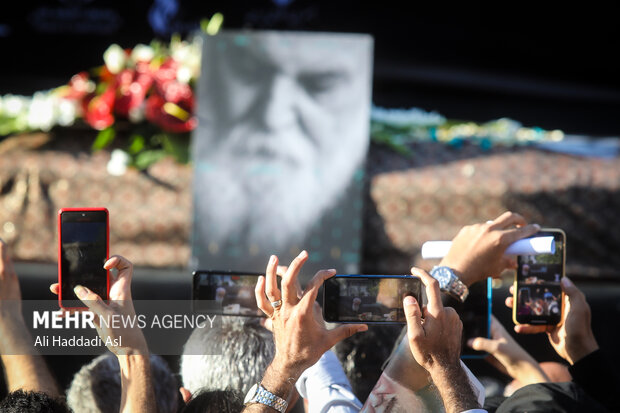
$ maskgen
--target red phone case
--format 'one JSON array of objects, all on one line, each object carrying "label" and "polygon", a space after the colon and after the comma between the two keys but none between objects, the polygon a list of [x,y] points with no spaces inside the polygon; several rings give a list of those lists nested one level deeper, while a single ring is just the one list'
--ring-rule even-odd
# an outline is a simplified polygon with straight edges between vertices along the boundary
[{"label": "red phone case", "polygon": [[[84,310],[88,307],[66,307],[62,305],[62,227],[61,214],[64,212],[77,212],[82,211],[86,212],[93,211],[106,211],[106,260],[109,259],[109,211],[103,207],[97,208],[61,208],[58,212],[58,286],[58,297],[59,307],[68,310]],[[109,299],[110,281],[109,270],[106,270],[106,296],[101,298],[106,301]]]}]

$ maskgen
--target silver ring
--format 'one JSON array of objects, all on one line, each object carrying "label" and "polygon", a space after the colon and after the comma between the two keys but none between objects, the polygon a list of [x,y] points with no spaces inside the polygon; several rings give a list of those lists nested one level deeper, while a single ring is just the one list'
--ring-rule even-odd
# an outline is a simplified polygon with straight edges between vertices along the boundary
[{"label": "silver ring", "polygon": [[271,306],[272,305],[274,309],[277,309],[281,307],[282,303],[282,299],[279,299],[279,300],[271,302]]}]

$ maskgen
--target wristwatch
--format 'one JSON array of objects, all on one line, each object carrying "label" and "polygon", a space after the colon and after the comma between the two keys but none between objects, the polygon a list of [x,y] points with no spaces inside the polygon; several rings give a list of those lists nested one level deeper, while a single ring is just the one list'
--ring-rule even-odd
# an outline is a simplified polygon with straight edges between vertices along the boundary
[{"label": "wristwatch", "polygon": [[288,406],[288,402],[265,389],[260,383],[255,383],[251,388],[246,395],[244,400],[244,404],[246,405],[255,403],[259,403],[270,407],[281,413],[285,412]]},{"label": "wristwatch", "polygon": [[429,274],[439,282],[440,290],[459,300],[460,302],[464,302],[469,293],[468,287],[459,279],[451,268],[444,266],[434,266]]}]

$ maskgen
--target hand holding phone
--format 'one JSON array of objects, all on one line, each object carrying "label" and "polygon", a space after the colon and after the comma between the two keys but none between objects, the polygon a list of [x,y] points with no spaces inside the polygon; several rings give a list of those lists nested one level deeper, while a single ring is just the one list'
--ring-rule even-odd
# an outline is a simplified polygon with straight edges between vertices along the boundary
[{"label": "hand holding phone", "polygon": [[406,323],[403,307],[403,298],[409,295],[413,296],[417,301],[421,303],[421,283],[419,278],[406,275],[395,276],[381,275],[337,275],[326,280],[323,285],[323,316],[326,322],[343,323],[395,323],[402,324]]},{"label": "hand holding phone", "polygon": [[81,309],[85,308],[73,291],[77,285],[85,286],[105,300],[109,297],[109,271],[103,268],[108,259],[109,249],[109,216],[107,208],[62,208],[58,213],[59,254],[58,259],[58,281],[59,285],[58,296],[60,307],[68,309]]},{"label": "hand holding phone", "polygon": [[536,236],[553,236],[555,244],[555,252],[551,254],[521,255],[517,257],[517,268],[513,291],[513,321],[517,324],[548,325],[557,325],[561,320],[563,297],[561,283],[565,270],[565,233],[560,229],[540,229]]}]

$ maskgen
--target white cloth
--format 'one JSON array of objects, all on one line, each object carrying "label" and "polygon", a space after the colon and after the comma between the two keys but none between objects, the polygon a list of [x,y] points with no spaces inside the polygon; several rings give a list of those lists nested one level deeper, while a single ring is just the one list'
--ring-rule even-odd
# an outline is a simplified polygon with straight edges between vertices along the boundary
[{"label": "white cloth", "polygon": [[309,368],[304,372],[296,383],[296,387],[301,397],[308,400],[308,413],[358,413],[362,407],[361,403],[353,393],[349,382],[337,357],[332,351],[328,350],[320,359],[317,363]]}]

